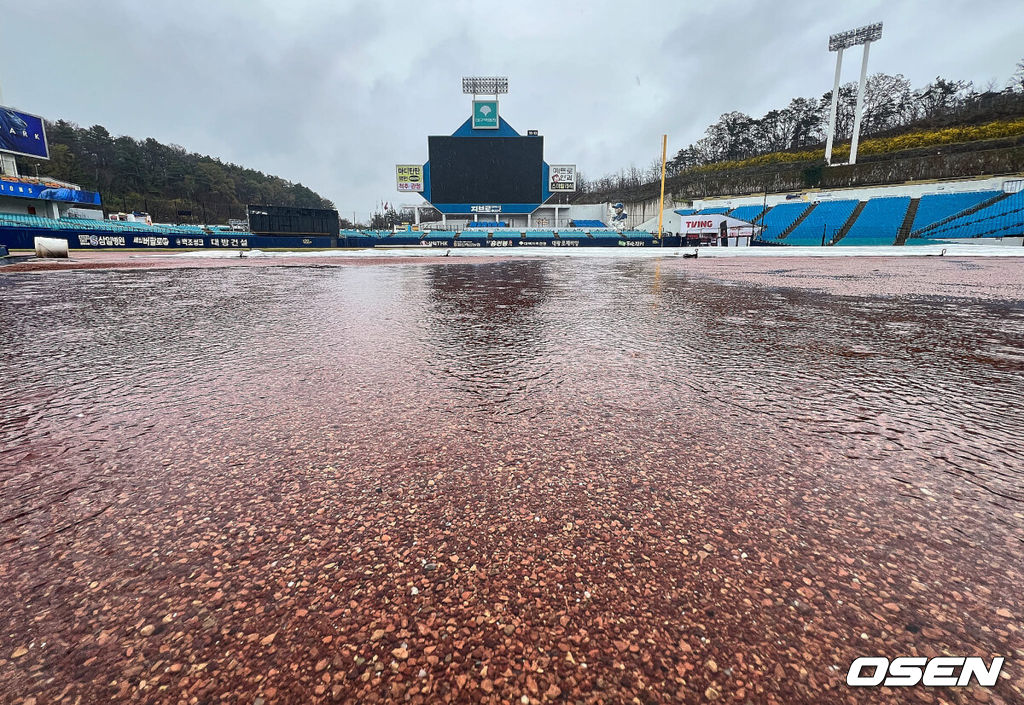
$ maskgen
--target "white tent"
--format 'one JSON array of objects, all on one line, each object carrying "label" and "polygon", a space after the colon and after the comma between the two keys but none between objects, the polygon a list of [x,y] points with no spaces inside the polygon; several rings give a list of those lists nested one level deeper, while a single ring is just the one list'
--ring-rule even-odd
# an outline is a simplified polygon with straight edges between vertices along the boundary
[{"label": "white tent", "polygon": [[678,234],[690,238],[713,239],[719,246],[749,246],[755,235],[762,230],[760,226],[722,214],[688,215],[675,211],[679,218]]},{"label": "white tent", "polygon": [[[725,215],[684,215],[684,209],[667,209],[663,211],[662,226],[663,232],[667,234],[685,236],[689,234],[691,238],[712,239],[719,240],[721,233],[721,223],[725,221],[729,239],[745,238],[750,239],[761,231],[762,227]],[[640,225],[638,229],[654,233],[658,230],[658,217],[656,215]],[[732,240],[728,245],[747,244]]]}]

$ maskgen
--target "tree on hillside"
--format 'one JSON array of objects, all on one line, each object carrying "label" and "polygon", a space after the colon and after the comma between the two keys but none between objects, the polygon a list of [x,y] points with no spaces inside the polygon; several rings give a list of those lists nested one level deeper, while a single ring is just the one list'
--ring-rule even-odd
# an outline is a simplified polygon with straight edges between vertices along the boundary
[{"label": "tree on hillside", "polygon": [[753,138],[755,150],[782,151],[789,147],[792,124],[792,116],[787,109],[769,111],[764,117],[754,123],[753,130]]},{"label": "tree on hillside", "polygon": [[371,216],[370,225],[370,229],[381,230],[390,230],[401,222],[399,214],[393,207],[389,206],[376,212]]},{"label": "tree on hillside", "polygon": [[823,121],[827,118],[827,107],[823,113],[821,105],[812,99],[804,98],[793,98],[786,109],[786,113],[790,128],[789,149],[804,147],[824,139]]},{"label": "tree on hillside", "polygon": [[113,137],[105,127],[97,124],[86,129],[62,120],[45,125],[52,160],[19,159],[21,170],[27,174],[41,173],[100,192],[105,203],[112,204],[114,209],[146,210],[158,221],[176,221],[179,211],[191,211],[209,222],[222,222],[230,218],[244,218],[246,203],[259,203],[304,207],[333,208],[333,204],[300,183],[294,184],[283,179],[188,151],[181,146],[163,144],[151,138],[137,140],[127,136]]},{"label": "tree on hillside", "polygon": [[694,145],[690,145],[687,147],[679,150],[673,158],[667,163],[667,169],[670,175],[674,175],[685,169],[697,166],[703,163],[700,153]]},{"label": "tree on hillside", "polygon": [[708,156],[714,161],[742,159],[752,154],[754,145],[752,130],[754,126],[754,120],[749,115],[736,111],[721,115],[717,122],[708,127],[705,135],[705,150]]},{"label": "tree on hillside", "polygon": [[971,91],[972,83],[968,81],[950,81],[937,76],[935,80],[917,93],[917,102],[923,118],[927,120],[952,113],[964,104]]},{"label": "tree on hillside", "polygon": [[914,103],[914,93],[910,83],[902,74],[890,75],[876,72],[865,81],[865,88],[862,124],[862,132],[868,134],[880,132],[907,124],[916,117],[917,109]]},{"label": "tree on hillside", "polygon": [[1016,64],[1016,70],[1011,79],[1008,85],[1009,90],[1016,92],[1024,92],[1024,58]]}]

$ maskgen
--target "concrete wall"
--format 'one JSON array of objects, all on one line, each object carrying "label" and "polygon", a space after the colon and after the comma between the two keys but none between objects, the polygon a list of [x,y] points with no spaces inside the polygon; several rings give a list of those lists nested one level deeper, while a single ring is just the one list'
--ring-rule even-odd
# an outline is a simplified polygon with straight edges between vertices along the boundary
[{"label": "concrete wall", "polygon": [[42,217],[59,218],[58,203],[39,199],[22,198],[6,196],[0,196],[0,213],[5,213],[20,214],[24,215],[29,214],[29,207],[35,207],[35,215]]}]

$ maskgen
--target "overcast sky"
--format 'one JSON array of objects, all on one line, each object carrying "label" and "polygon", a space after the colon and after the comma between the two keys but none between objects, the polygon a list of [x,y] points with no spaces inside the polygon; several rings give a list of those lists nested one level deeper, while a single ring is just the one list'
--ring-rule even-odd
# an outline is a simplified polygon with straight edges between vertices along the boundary
[{"label": "overcast sky", "polygon": [[[831,89],[835,57],[826,50],[828,34],[877,21],[885,22],[883,38],[871,48],[869,72],[902,73],[918,88],[938,76],[1003,87],[1024,55],[1024,7],[1019,0],[857,0],[853,2],[721,0],[642,2],[547,0],[540,2],[358,2],[298,0],[55,1],[5,4],[0,20],[0,87],[6,104],[56,120],[105,125],[115,136],[150,137],[302,183],[335,202],[342,216],[364,218],[378,201],[411,202],[410,196],[395,193],[394,164],[425,162],[428,135],[450,134],[470,115],[469,97],[461,94],[462,75],[508,75],[511,92],[501,100],[501,115],[519,132],[537,128],[544,137],[547,163],[576,163],[585,176],[596,177],[634,164],[643,168],[659,155],[661,134],[669,134],[669,155],[698,138],[721,113],[737,110],[758,116],[796,96],[818,96]],[[845,54],[843,82],[857,79],[860,51]]]}]

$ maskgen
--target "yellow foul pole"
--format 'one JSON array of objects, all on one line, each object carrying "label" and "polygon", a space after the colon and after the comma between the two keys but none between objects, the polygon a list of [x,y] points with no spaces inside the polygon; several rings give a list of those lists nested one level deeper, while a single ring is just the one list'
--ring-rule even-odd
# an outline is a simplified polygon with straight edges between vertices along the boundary
[{"label": "yellow foul pole", "polygon": [[666,169],[667,134],[663,136],[662,164],[661,179],[661,188],[659,206],[658,231],[658,240],[662,241],[663,214],[664,206],[665,181]]}]

